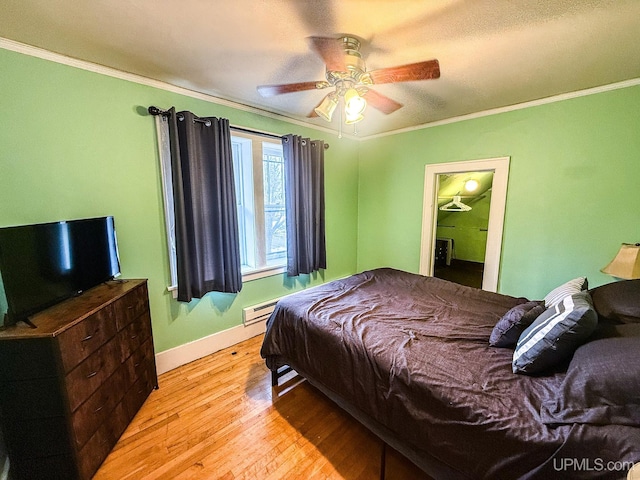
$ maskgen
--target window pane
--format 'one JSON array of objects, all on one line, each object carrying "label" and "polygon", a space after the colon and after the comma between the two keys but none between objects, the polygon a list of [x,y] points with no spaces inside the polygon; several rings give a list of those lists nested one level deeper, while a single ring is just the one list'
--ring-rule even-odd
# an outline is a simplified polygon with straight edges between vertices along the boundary
[{"label": "window pane", "polygon": [[257,266],[255,251],[254,197],[252,140],[245,138],[232,136],[232,153],[234,165],[234,177],[236,192],[237,209],[239,232],[239,242],[242,271],[253,269]]},{"label": "window pane", "polygon": [[265,218],[268,226],[268,230],[266,233],[266,250],[267,262],[269,265],[275,263],[272,261],[281,259],[286,257],[286,224],[285,213],[284,209],[271,210],[265,210]]},{"label": "window pane", "polygon": [[282,263],[282,259],[286,258],[286,225],[284,183],[284,161],[281,146],[264,142],[263,147],[263,167],[264,189],[265,229],[265,240],[267,264]]},{"label": "window pane", "polygon": [[243,177],[242,172],[243,168],[242,161],[242,154],[241,145],[236,142],[232,142],[232,151],[234,174],[234,179],[236,196],[239,234],[241,263],[246,265],[247,252],[245,224],[244,200],[244,186],[241,180]]}]

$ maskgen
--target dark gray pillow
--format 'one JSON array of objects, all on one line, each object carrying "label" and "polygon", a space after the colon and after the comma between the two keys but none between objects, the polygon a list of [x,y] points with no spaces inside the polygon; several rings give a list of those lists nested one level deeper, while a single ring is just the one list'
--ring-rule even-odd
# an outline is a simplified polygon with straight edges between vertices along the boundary
[{"label": "dark gray pillow", "polygon": [[577,349],[569,366],[563,383],[555,398],[543,402],[541,409],[541,416],[543,423],[553,425],[580,423],[601,425],[614,424],[640,426],[640,329],[627,336],[620,336],[589,341]]},{"label": "dark gray pillow", "polygon": [[510,348],[515,346],[522,332],[541,314],[545,311],[544,302],[530,301],[525,303],[517,305],[510,309],[496,324],[490,336],[489,343],[492,346],[506,348]]},{"label": "dark gray pillow", "polygon": [[559,363],[570,356],[580,344],[584,342],[595,330],[598,320],[597,314],[593,308],[590,296],[586,290],[566,297],[559,303],[549,308],[532,323],[520,336],[514,353],[512,365],[514,373],[538,373]]},{"label": "dark gray pillow", "polygon": [[621,324],[604,321],[598,323],[595,331],[589,339],[589,342],[603,338],[626,337],[640,337],[640,323]]},{"label": "dark gray pillow", "polygon": [[597,287],[589,291],[593,300],[593,304],[600,317],[612,321],[624,323],[640,323],[640,280],[633,280],[619,281]]}]

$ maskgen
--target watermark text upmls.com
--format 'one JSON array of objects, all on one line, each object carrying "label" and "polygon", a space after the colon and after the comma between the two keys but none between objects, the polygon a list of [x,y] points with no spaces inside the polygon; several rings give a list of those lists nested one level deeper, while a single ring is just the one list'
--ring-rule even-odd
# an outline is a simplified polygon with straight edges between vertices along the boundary
[{"label": "watermark text upmls.com", "polygon": [[575,472],[579,471],[584,472],[612,472],[619,471],[628,472],[634,465],[634,461],[610,461],[600,458],[574,458],[567,457],[563,458],[553,458],[553,467],[555,471],[562,472],[567,472],[571,471]]}]

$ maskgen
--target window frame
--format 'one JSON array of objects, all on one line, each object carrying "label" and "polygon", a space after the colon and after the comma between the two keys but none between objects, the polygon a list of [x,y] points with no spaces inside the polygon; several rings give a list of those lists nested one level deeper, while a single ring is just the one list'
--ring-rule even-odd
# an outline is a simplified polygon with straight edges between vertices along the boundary
[{"label": "window frame", "polygon": [[[263,151],[262,143],[270,143],[282,150],[282,144],[280,140],[262,135],[237,131],[232,129],[231,134],[232,150],[238,138],[240,143],[251,142],[251,154],[252,166],[251,173],[253,188],[253,194],[254,230],[253,234],[255,249],[253,255],[249,254],[248,257],[253,258],[253,263],[261,265],[249,270],[243,267],[242,274],[243,281],[249,281],[286,272],[286,253],[283,259],[283,264],[268,265],[265,240],[265,219]],[[248,165],[247,158],[240,159],[243,169],[247,169]],[[245,180],[249,176],[245,173]],[[245,199],[250,196],[246,194]],[[260,148],[255,148],[257,144]],[[234,159],[234,167],[236,164]]]}]

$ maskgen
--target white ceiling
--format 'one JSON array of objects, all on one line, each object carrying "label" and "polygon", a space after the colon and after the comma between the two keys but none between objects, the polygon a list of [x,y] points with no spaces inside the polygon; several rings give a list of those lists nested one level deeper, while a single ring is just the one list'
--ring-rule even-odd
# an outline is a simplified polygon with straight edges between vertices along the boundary
[{"label": "white ceiling", "polygon": [[2,0],[0,7],[0,37],[251,106],[319,126],[338,129],[338,118],[330,124],[319,118],[306,118],[328,90],[306,91],[264,99],[256,92],[257,85],[324,80],[324,62],[309,49],[307,37],[352,34],[366,40],[363,50],[368,70],[438,58],[442,77],[436,80],[379,85],[375,90],[405,105],[388,116],[368,107],[363,121],[356,125],[362,137],[599,86],[640,78],[640,0],[627,0],[306,0]]}]

